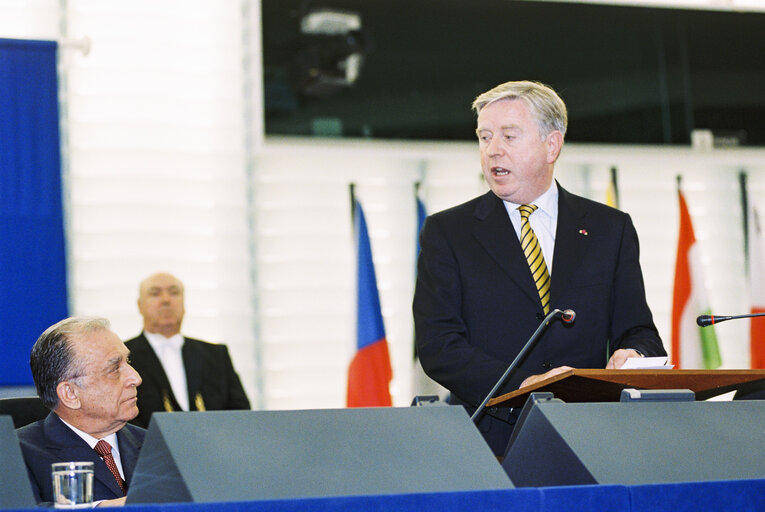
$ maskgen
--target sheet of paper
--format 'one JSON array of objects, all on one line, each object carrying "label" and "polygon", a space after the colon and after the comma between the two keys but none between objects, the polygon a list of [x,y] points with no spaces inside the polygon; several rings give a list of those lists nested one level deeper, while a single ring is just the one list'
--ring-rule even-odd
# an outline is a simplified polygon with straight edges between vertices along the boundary
[{"label": "sheet of paper", "polygon": [[668,363],[668,357],[664,356],[658,357],[632,357],[627,359],[624,365],[619,368],[621,369],[671,369],[675,366]]}]

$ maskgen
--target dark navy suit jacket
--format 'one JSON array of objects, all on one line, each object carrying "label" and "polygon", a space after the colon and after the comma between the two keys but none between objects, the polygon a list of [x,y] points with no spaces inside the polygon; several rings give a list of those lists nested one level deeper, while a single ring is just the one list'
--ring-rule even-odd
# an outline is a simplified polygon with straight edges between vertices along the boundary
[{"label": "dark navy suit jacket", "polygon": [[[425,372],[451,392],[450,402],[465,405],[471,414],[503,374],[544,318],[540,299],[519,242],[502,200],[491,191],[466,203],[433,215],[426,220],[422,233],[417,282],[413,306],[418,354]],[[499,393],[505,393],[517,389],[524,378],[564,365],[580,368],[604,368],[611,354],[618,348],[633,348],[647,356],[666,355],[647,304],[639,258],[638,237],[629,215],[610,207],[569,193],[559,186],[557,227],[551,281],[551,309],[573,309],[576,313],[575,323],[569,327],[554,321]],[[477,425],[496,455],[502,455],[515,421],[514,414],[500,408],[483,416]]]},{"label": "dark navy suit jacket", "polygon": [[[184,337],[182,356],[186,374],[190,410],[196,410],[197,395],[201,396],[205,410],[250,410],[250,403],[234,368],[226,346]],[[143,380],[138,389],[138,401],[139,415],[130,423],[147,428],[153,411],[166,412],[164,397],[168,398],[171,409],[175,411],[181,411],[160,361],[143,333],[139,336],[125,342],[130,352],[130,362]]]},{"label": "dark navy suit jacket", "polygon": [[[17,429],[19,441],[34,493],[38,502],[53,502],[51,471],[51,464],[58,462],[81,461],[90,461],[94,463],[94,474],[93,497],[94,501],[124,497],[115,478],[98,454],[80,437],[59,419],[55,413],[50,413],[45,419]],[[127,485],[129,486],[143,441],[145,433],[144,429],[131,425],[127,425],[117,432],[120,458]]]}]

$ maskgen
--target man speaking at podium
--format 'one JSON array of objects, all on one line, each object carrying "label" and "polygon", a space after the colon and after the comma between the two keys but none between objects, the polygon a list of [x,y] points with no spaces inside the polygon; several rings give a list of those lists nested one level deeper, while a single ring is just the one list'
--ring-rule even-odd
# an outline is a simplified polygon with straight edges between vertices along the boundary
[{"label": "man speaking at podium", "polygon": [[[554,166],[562,148],[567,125],[566,106],[554,90],[538,82],[506,82],[478,96],[472,105],[477,114],[477,133],[482,173],[491,190],[483,196],[428,217],[423,228],[413,309],[418,353],[425,372],[450,391],[450,403],[464,405],[471,414],[494,386],[546,316],[554,308],[574,310],[577,320],[570,326],[554,321],[500,390],[500,395],[572,368],[618,368],[630,357],[666,355],[646,301],[639,259],[638,236],[628,214],[568,192],[553,179]],[[518,412],[498,407],[485,412],[477,425],[494,453],[503,455]]]}]

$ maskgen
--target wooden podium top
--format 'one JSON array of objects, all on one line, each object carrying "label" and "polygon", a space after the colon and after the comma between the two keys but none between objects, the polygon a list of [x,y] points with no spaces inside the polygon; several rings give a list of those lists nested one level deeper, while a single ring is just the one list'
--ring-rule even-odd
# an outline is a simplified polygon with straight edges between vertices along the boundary
[{"label": "wooden podium top", "polygon": [[511,407],[522,407],[531,392],[551,392],[557,398],[567,402],[608,402],[619,401],[622,389],[628,388],[647,389],[689,389],[696,393],[696,400],[703,400],[738,389],[744,385],[765,380],[765,370],[676,370],[672,369],[640,370],[572,369],[543,381],[491,399],[486,406]]}]

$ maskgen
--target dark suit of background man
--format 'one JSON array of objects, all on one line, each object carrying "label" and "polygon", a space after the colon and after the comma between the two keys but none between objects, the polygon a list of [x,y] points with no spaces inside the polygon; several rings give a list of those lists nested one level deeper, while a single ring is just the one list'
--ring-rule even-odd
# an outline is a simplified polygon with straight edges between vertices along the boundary
[{"label": "dark suit of background man", "polygon": [[[539,208],[530,215],[530,223],[539,241],[551,276],[550,309],[574,309],[577,321],[569,327],[555,321],[505,385],[502,394],[576,367],[585,368],[620,367],[628,357],[666,355],[647,304],[639,260],[638,237],[628,214],[567,192],[553,178],[553,168],[562,148],[567,124],[566,107],[554,90],[534,82],[507,82],[479,96],[472,105],[477,113],[477,132],[482,173],[491,190],[481,197],[429,217],[422,231],[417,283],[413,306],[418,354],[427,374],[451,392],[450,402],[465,405],[471,415],[544,318],[543,306],[519,241],[521,221],[518,205],[534,204]],[[518,411],[488,410],[477,425],[496,455],[503,454]]]},{"label": "dark suit of background man", "polygon": [[132,423],[147,428],[152,412],[223,410],[250,409],[250,404],[239,378],[234,369],[226,346],[185,337],[180,334],[184,312],[184,288],[180,280],[168,273],[157,273],[146,278],[141,284],[139,290],[138,307],[144,321],[143,332],[137,337],[125,342],[131,353],[131,363],[141,375],[143,384],[138,395],[138,405],[140,413]]},{"label": "dark suit of background man", "polygon": [[53,411],[45,419],[18,429],[17,433],[37,502],[53,502],[51,463],[74,461],[90,461],[94,463],[93,500],[105,500],[98,505],[109,506],[124,505],[125,497],[115,476],[93,448],[100,439],[108,442],[121,477],[128,488],[144,438],[145,430],[127,423],[138,414],[136,393],[142,379],[128,362],[128,350],[116,334],[112,332],[106,319],[98,318],[73,317],[53,325],[43,333],[32,348],[30,364],[37,392],[45,405]]}]

